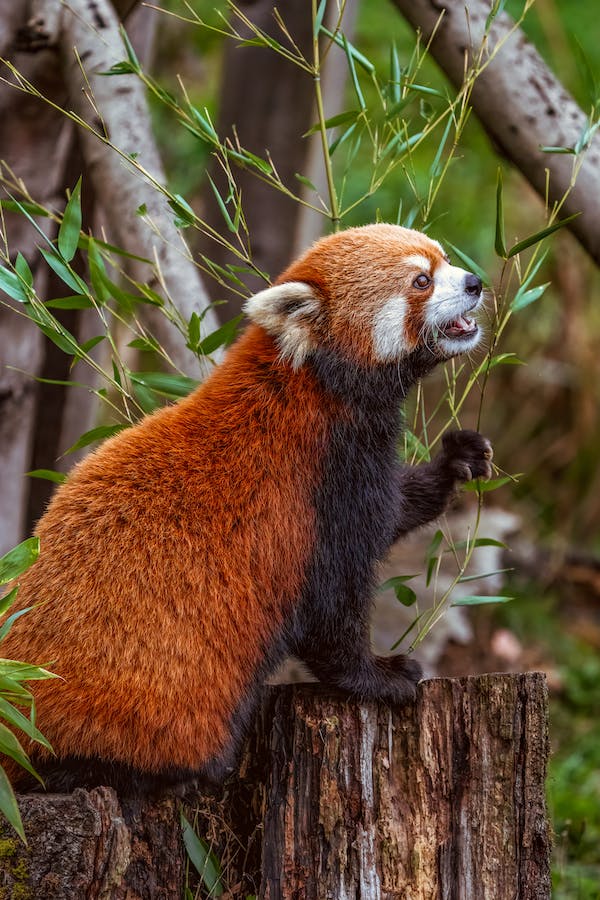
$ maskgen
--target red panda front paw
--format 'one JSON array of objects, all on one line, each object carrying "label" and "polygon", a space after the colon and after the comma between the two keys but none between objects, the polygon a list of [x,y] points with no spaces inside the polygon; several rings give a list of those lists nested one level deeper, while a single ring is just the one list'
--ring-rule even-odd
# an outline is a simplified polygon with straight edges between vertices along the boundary
[{"label": "red panda front paw", "polygon": [[443,436],[442,442],[443,446],[440,462],[450,470],[456,481],[463,482],[478,478],[486,480],[492,477],[492,467],[493,449],[489,440],[477,432],[468,430],[451,431]]}]

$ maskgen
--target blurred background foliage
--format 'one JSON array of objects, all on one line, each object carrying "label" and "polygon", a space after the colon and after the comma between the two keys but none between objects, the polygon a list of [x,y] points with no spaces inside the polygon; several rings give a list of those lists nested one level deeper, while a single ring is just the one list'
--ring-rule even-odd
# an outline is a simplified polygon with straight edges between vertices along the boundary
[{"label": "blurred background foliage", "polygon": [[[555,572],[568,547],[596,558],[600,553],[600,425],[598,391],[600,380],[600,273],[569,233],[561,232],[553,240],[537,282],[551,282],[544,296],[512,318],[499,349],[516,353],[525,365],[498,367],[486,395],[482,428],[494,441],[497,459],[506,471],[527,473],[518,484],[491,495],[491,501],[518,512],[526,539],[549,548],[544,568],[529,581],[516,578],[511,591],[518,600],[495,611],[481,609],[474,612],[478,636],[506,626],[526,646],[533,646],[531,663],[550,672],[553,756],[550,764],[549,796],[556,834],[555,893],[556,898],[600,898],[600,729],[599,724],[600,574],[577,602],[593,612],[574,626],[568,590],[555,582]],[[430,234],[460,247],[489,273],[493,283],[499,276],[500,263],[494,252],[496,171],[502,161],[473,114],[461,140],[461,148],[440,191],[430,221]],[[523,28],[555,73],[587,113],[597,97],[600,78],[598,7],[596,0],[537,0]],[[161,83],[177,94],[179,74],[194,104],[216,118],[224,39],[213,32],[166,16],[161,19],[155,70]],[[172,188],[200,208],[208,149],[182,128],[174,129],[169,108],[154,103],[153,114]],[[387,0],[362,0],[353,43],[384,72],[393,41],[404,66],[416,45],[413,32]],[[396,221],[417,203],[420,188],[425,191],[434,148],[427,141],[411,155],[411,175],[417,196],[400,166],[379,191],[351,214],[345,225],[381,220]],[[518,172],[503,163],[506,228],[508,242],[539,230],[545,221],[543,203]],[[358,196],[369,180],[371,159],[366,151],[358,153],[348,191]],[[420,83],[442,91],[452,90],[434,62],[427,59],[419,76]],[[212,0],[194,0],[194,9],[207,21],[215,21],[214,9],[227,7]],[[347,99],[325,113],[329,117],[354,105],[350,85]],[[412,113],[427,119],[429,107],[423,99],[414,102]],[[515,17],[522,10],[523,2],[509,0],[505,9]],[[181,13],[180,0],[168,0],[164,6]],[[467,652],[460,667],[463,672],[473,671]]]}]

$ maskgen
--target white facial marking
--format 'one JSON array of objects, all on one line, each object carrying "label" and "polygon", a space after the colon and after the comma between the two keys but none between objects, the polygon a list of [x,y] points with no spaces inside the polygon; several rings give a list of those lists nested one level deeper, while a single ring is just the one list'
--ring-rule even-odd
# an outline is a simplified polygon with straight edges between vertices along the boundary
[{"label": "white facial marking", "polygon": [[405,321],[407,302],[404,297],[398,296],[388,300],[375,315],[372,332],[375,356],[378,361],[386,362],[399,359],[407,349],[405,337]]},{"label": "white facial marking", "polygon": [[288,282],[265,289],[249,298],[244,307],[246,313],[251,320],[260,325],[270,334],[276,338],[283,359],[288,360],[295,369],[300,366],[314,345],[308,318],[319,310],[319,301],[310,286],[302,282]]},{"label": "white facial marking", "polygon": [[464,269],[443,262],[436,268],[434,276],[434,289],[426,304],[425,313],[425,323],[433,333],[438,345],[446,356],[452,356],[459,352],[465,352],[474,348],[480,340],[480,332],[478,328],[473,328],[473,334],[469,335],[466,331],[457,336],[444,335],[444,330],[455,320],[461,317],[471,319],[474,311],[480,304],[482,298],[467,293],[465,280],[468,274]]},{"label": "white facial marking", "polygon": [[420,254],[414,254],[406,257],[405,262],[410,265],[429,275],[431,271],[431,262],[429,258]]}]

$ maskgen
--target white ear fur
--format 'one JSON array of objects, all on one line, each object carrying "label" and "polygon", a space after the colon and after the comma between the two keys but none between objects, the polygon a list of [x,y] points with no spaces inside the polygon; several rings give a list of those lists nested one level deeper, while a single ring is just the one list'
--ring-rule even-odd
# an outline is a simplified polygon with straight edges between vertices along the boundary
[{"label": "white ear fur", "polygon": [[289,360],[294,368],[300,366],[314,345],[314,340],[311,332],[310,323],[319,309],[319,301],[311,287],[304,282],[288,282],[267,288],[248,299],[245,305],[245,312],[252,321],[260,325],[270,334],[276,338],[281,351],[282,358]]}]

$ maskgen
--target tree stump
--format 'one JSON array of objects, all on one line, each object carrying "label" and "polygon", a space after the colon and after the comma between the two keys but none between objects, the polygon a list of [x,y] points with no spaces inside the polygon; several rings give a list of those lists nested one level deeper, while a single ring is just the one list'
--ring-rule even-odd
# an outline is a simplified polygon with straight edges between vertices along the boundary
[{"label": "tree stump", "polygon": [[[223,885],[232,899],[254,894],[263,900],[484,900],[546,900],[550,897],[549,840],[544,793],[547,752],[547,694],[543,674],[489,675],[456,679],[434,679],[420,683],[415,706],[395,710],[382,703],[363,703],[318,685],[284,686],[270,689],[242,754],[239,771],[226,784],[221,798],[199,798],[198,827],[221,861]],[[105,788],[63,796],[22,797],[21,804],[30,850],[5,836],[0,842],[0,896],[58,900],[126,900],[180,900],[183,894],[183,858],[176,799],[132,806]],[[11,892],[19,878],[28,893]]]}]

